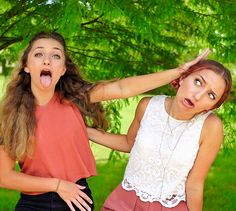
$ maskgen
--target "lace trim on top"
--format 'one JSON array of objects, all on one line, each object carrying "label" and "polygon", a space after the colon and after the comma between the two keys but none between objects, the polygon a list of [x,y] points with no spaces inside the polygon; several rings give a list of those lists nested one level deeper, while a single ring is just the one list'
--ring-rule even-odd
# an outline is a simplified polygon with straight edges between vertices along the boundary
[{"label": "lace trim on top", "polygon": [[144,191],[137,188],[130,183],[129,183],[127,179],[124,179],[122,182],[122,186],[125,190],[130,191],[135,191],[136,195],[140,198],[141,201],[148,202],[153,202],[157,201],[161,203],[164,207],[168,207],[169,208],[177,206],[180,201],[185,201],[185,195],[179,195],[175,194],[169,195],[165,198],[163,199],[154,195],[148,193]]}]

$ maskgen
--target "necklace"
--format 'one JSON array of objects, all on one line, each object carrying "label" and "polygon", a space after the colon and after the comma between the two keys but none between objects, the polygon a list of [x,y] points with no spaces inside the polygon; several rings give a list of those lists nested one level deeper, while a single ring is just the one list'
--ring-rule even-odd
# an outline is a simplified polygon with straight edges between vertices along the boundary
[{"label": "necklace", "polygon": [[[168,143],[168,147],[171,152],[171,153],[168,159],[167,158],[167,162],[166,165],[163,165],[162,159],[159,160],[161,160],[163,168],[165,169],[169,163],[170,160],[181,138],[189,124],[189,122],[185,122],[184,121],[185,125],[183,129],[180,133],[177,139],[177,140],[172,148],[169,145],[169,141]],[[161,154],[161,151],[163,146],[165,134],[165,130],[166,130],[168,126],[169,117],[168,115],[167,120],[164,130],[162,132],[161,141],[159,149],[159,155],[161,159],[162,152]],[[171,138],[174,136],[169,137],[168,135],[167,138]]]},{"label": "necklace", "polygon": [[[167,119],[166,124],[167,125],[169,130],[165,132],[169,132],[170,130],[170,133],[172,136],[175,131],[176,130],[182,125],[187,123],[187,121],[183,121],[173,127],[171,126],[170,122],[170,118],[173,105],[173,98],[172,101],[171,100],[170,105],[169,114],[166,112],[168,115]],[[166,128],[165,129],[166,131]]]},{"label": "necklace", "polygon": [[[161,146],[164,138],[165,137],[166,137],[167,144],[169,149],[171,150],[169,151],[174,151],[178,144],[184,132],[188,126],[189,125],[189,121],[185,121],[180,123],[172,129],[171,130],[170,122],[169,117],[170,119],[170,115],[168,115],[166,124],[165,128],[169,128],[168,129],[166,132],[165,129],[162,133],[162,135]],[[178,131],[177,128],[181,128],[179,127],[183,125],[185,124],[184,128],[182,130],[178,136],[178,132],[177,134]],[[171,131],[170,136],[165,136],[163,135],[169,130]],[[172,139],[176,138],[176,143],[175,141],[174,145],[170,139],[174,140]]]},{"label": "necklace", "polygon": [[[162,133],[161,140],[159,148],[159,155],[161,164],[163,169],[163,173],[161,183],[160,199],[162,197],[163,187],[165,179],[166,171],[169,164],[171,160],[173,155],[176,148],[179,143],[182,136],[186,130],[188,126],[190,121],[185,121],[180,123],[176,126],[173,128],[171,128],[170,123],[170,119],[169,121],[170,115],[168,114],[165,126],[163,129]],[[177,137],[177,139],[173,147],[170,147],[170,143],[169,139],[173,137],[175,130],[181,126],[181,125],[185,124],[185,125],[183,129]],[[167,145],[170,152],[170,154],[168,158],[166,159],[166,163],[164,163],[164,159],[162,157],[163,153],[162,150],[164,142],[164,140],[165,136],[167,141],[166,145]],[[168,200],[172,200],[174,196],[174,195],[167,198],[165,199]],[[170,130],[170,134],[169,136],[165,135],[168,134],[166,130]],[[171,107],[170,110],[171,112]]]},{"label": "necklace", "polygon": [[172,136],[175,131],[176,130],[182,125],[187,123],[189,123],[185,121],[181,122],[173,127],[171,126],[170,121],[170,115],[168,115],[166,124],[167,124],[169,130]]}]

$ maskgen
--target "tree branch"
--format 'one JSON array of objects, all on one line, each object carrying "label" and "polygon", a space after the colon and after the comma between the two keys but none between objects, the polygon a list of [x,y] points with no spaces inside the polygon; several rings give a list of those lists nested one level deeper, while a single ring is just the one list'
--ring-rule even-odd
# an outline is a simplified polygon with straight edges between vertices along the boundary
[{"label": "tree branch", "polygon": [[18,38],[14,38],[9,40],[1,45],[0,46],[0,50],[4,49],[11,45],[12,44],[19,42],[23,40],[23,37],[16,37]]},{"label": "tree branch", "polygon": [[97,21],[105,14],[102,14],[93,20],[83,23],[81,23],[81,26],[83,26],[91,24],[96,22],[101,23],[103,22]]}]

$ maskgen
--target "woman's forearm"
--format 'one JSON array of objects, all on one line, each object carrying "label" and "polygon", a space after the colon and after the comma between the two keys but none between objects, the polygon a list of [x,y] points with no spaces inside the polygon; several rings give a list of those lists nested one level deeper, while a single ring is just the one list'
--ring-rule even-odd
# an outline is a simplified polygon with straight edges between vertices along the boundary
[{"label": "woman's forearm", "polygon": [[113,134],[101,131],[91,128],[87,128],[87,132],[90,140],[96,143],[112,149],[124,152],[130,152],[130,150],[132,146],[128,143],[126,135],[117,134]]},{"label": "woman's forearm", "polygon": [[202,211],[203,207],[203,190],[189,190],[189,192],[188,190],[186,194],[187,196],[187,202],[188,210],[191,211]]},{"label": "woman's forearm", "polygon": [[154,73],[150,74],[130,77],[111,82],[103,83],[100,84],[95,87],[90,93],[90,98],[91,102],[96,102],[108,100],[126,98],[134,96],[162,86],[167,84],[177,78],[181,76],[181,71],[178,68]]},{"label": "woman's forearm", "polygon": [[175,79],[179,77],[180,77],[180,71],[177,69],[170,69],[172,70],[168,70],[154,73],[145,75],[131,77],[123,79],[119,81],[118,80],[120,88],[121,87],[123,95],[122,97],[125,98],[137,95],[162,86],[168,84]]},{"label": "woman's forearm", "polygon": [[17,190],[23,192],[36,192],[40,193],[47,192],[55,192],[57,187],[58,183],[59,180],[55,178],[46,178],[33,176],[29,175],[13,170],[10,171],[4,174],[1,174],[0,183],[1,183],[1,187],[9,189]]}]

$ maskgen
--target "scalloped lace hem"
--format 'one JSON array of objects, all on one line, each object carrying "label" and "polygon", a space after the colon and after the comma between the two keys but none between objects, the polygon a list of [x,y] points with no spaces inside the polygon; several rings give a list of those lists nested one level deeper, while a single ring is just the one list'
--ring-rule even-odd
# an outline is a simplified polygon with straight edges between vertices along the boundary
[{"label": "scalloped lace hem", "polygon": [[170,208],[172,208],[178,205],[181,201],[185,201],[185,196],[171,195],[164,199],[163,199],[158,196],[153,195],[146,192],[138,189],[134,186],[132,186],[126,179],[122,181],[122,186],[125,190],[130,191],[135,191],[136,195],[140,198],[141,201],[146,202],[154,202],[156,201],[160,203],[165,207]]}]

